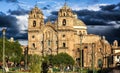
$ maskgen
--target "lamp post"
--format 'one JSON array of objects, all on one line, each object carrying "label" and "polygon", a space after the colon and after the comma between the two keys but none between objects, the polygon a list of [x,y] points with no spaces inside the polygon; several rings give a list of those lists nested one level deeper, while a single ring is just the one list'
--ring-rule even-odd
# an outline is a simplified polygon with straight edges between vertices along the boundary
[{"label": "lamp post", "polygon": [[44,56],[44,34],[43,32],[43,36],[41,44],[42,44],[42,59]]},{"label": "lamp post", "polygon": [[57,47],[57,53],[58,55],[59,45],[59,37],[58,26],[58,22],[56,28],[57,26],[57,43],[56,41]]},{"label": "lamp post", "polygon": [[42,71],[40,72],[44,72],[43,66],[44,58],[44,53],[45,55],[44,51],[45,53],[44,46],[44,33],[43,31],[42,38],[41,44],[42,46],[42,53],[41,51],[42,55],[41,60],[41,66],[40,64],[41,68],[40,70]]},{"label": "lamp post", "polygon": [[2,31],[3,37],[3,73],[5,73],[5,35],[6,29],[4,27]]},{"label": "lamp post", "polygon": [[96,44],[92,43],[92,65],[93,73],[95,73],[94,67],[94,63],[95,61],[93,60],[95,60],[94,56],[95,58],[94,53],[95,55],[94,51],[94,47],[95,45]]},{"label": "lamp post", "polygon": [[28,47],[26,47],[25,50],[25,70],[28,70],[28,64],[27,66],[28,59],[27,61],[28,55]]},{"label": "lamp post", "polygon": [[82,73],[82,40],[83,36],[81,32],[79,31],[77,31],[77,35],[81,36],[80,37],[80,54],[79,52],[80,58],[80,72]]}]

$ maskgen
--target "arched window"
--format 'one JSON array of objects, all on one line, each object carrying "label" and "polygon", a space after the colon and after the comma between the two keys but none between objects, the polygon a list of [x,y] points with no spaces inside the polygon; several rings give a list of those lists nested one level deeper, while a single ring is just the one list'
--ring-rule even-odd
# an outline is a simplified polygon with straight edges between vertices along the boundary
[{"label": "arched window", "polygon": [[35,50],[36,45],[35,47],[35,43],[32,44],[32,45]]},{"label": "arched window", "polygon": [[52,54],[52,49],[50,47],[49,50],[50,54]]},{"label": "arched window", "polygon": [[81,30],[80,32],[79,30],[80,36],[82,34]]},{"label": "arched window", "polygon": [[36,21],[33,21],[33,27],[36,27]]},{"label": "arched window", "polygon": [[83,32],[84,36],[86,34],[84,30]]},{"label": "arched window", "polygon": [[58,43],[58,41],[56,41],[56,46]]},{"label": "arched window", "polygon": [[63,15],[65,16],[67,14],[64,13]]},{"label": "arched window", "polygon": [[50,46],[50,40],[48,40],[48,46]]},{"label": "arched window", "polygon": [[34,17],[35,19],[35,14]]},{"label": "arched window", "polygon": [[63,47],[66,47],[66,45],[67,44],[63,43]]},{"label": "arched window", "polygon": [[62,23],[64,27],[65,25],[66,27],[66,19],[63,19]]},{"label": "arched window", "polygon": [[77,48],[77,52],[80,52],[80,50],[81,49]]}]

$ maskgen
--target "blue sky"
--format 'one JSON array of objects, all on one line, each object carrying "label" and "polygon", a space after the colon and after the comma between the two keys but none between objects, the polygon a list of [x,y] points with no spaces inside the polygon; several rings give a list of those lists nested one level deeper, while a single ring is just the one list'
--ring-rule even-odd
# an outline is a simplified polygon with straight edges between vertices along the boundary
[{"label": "blue sky", "polygon": [[[43,9],[42,8],[48,5],[50,5],[50,8],[54,9],[52,10],[57,9],[57,10],[63,5],[64,5],[65,0],[0,0],[0,11],[7,13],[7,12],[9,9],[14,10],[18,8],[19,6],[24,9],[29,10],[34,7],[35,4],[37,4],[39,8]],[[97,4],[116,4],[120,2],[119,0],[66,0],[67,4],[74,10],[74,6],[76,10],[76,7],[80,8],[78,9],[87,7]]]},{"label": "blue sky", "polygon": [[[103,36],[106,36],[106,38],[109,42],[113,42],[113,40],[117,40],[120,41],[120,1],[118,0],[66,0],[67,1],[67,5],[77,14],[79,19],[83,20],[86,25],[87,25],[88,29],[88,33],[91,33]],[[28,18],[28,14],[31,9],[37,4],[38,7],[43,11],[45,20],[45,22],[48,18],[49,17],[51,21],[55,21],[57,17],[57,13],[62,6],[64,5],[65,1],[65,0],[0,0],[0,34],[2,38],[2,34],[1,31],[3,27],[7,27],[7,33],[6,35],[9,40],[10,37],[14,37],[16,40],[20,40],[22,43],[26,44],[27,38]]]}]

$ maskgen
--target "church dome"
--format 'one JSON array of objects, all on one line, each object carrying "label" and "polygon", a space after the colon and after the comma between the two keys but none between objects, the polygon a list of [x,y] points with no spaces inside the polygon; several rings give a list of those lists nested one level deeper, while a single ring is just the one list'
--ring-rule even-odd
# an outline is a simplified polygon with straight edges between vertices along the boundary
[{"label": "church dome", "polygon": [[78,19],[75,19],[74,22],[74,26],[86,26],[84,22]]},{"label": "church dome", "polygon": [[87,27],[85,23],[81,20],[75,18],[74,20],[74,24],[73,28],[86,29],[87,29]]}]

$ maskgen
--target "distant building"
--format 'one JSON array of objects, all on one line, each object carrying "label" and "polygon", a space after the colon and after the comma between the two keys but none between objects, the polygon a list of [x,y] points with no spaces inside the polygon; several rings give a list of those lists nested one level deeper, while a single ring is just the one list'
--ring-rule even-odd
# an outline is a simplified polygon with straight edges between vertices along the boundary
[{"label": "distant building", "polygon": [[11,42],[15,42],[13,37],[12,37],[8,40]]},{"label": "distant building", "polygon": [[[63,52],[67,53],[74,58],[75,61],[76,59],[76,64],[78,65],[80,64],[79,61],[81,59],[80,56],[80,51],[82,48],[82,63],[83,67],[90,67],[92,66],[92,62],[94,61],[94,65],[97,69],[98,68],[100,63],[102,63],[103,67],[107,67],[108,65],[110,66],[108,58],[111,53],[111,47],[109,43],[105,38],[98,35],[90,34],[87,33],[87,27],[84,22],[78,19],[76,14],[72,12],[72,9],[70,8],[65,4],[58,12],[58,16],[57,20],[53,23],[49,21],[45,23],[44,22],[44,16],[41,10],[37,7],[36,6],[30,11],[28,21],[28,49],[29,49],[28,53],[31,54],[46,55],[55,54]],[[79,33],[80,35],[76,34]]]},{"label": "distant building", "polygon": [[113,42],[112,49],[113,62],[114,65],[112,66],[116,66],[119,62],[120,65],[120,46],[118,46],[118,41],[116,40]]}]

